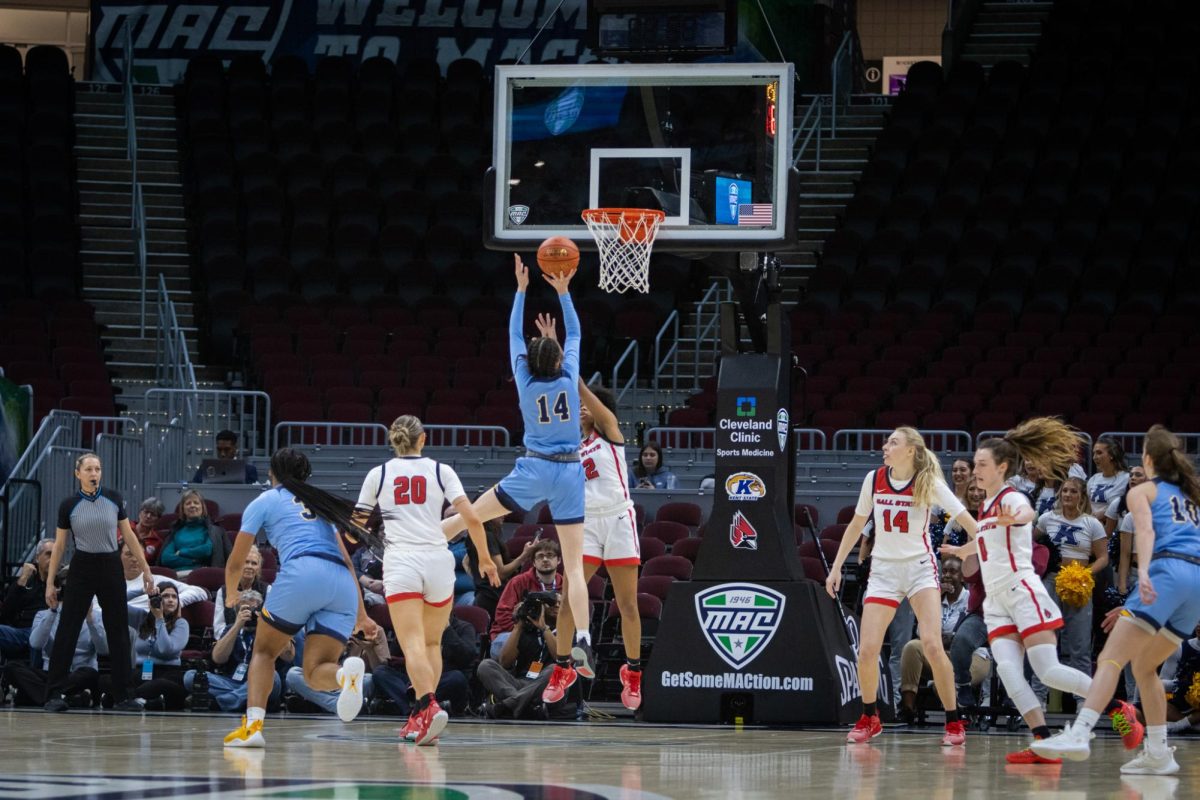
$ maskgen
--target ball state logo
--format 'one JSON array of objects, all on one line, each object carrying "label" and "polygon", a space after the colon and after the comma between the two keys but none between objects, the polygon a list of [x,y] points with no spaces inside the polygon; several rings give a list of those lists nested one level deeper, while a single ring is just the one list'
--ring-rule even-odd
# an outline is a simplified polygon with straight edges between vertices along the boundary
[{"label": "ball state logo", "polygon": [[698,621],[708,643],[720,658],[736,670],[741,670],[763,652],[773,637],[782,620],[786,599],[781,593],[760,585],[741,583],[726,583],[696,594],[695,601]]},{"label": "ball state logo", "polygon": [[728,497],[731,501],[739,502],[744,501],[756,501],[766,496],[766,489],[765,484],[761,478],[752,472],[742,471],[733,473],[726,479],[725,486]]},{"label": "ball state logo", "polygon": [[742,512],[736,511],[733,516],[730,528],[730,543],[736,549],[757,550],[757,532]]}]

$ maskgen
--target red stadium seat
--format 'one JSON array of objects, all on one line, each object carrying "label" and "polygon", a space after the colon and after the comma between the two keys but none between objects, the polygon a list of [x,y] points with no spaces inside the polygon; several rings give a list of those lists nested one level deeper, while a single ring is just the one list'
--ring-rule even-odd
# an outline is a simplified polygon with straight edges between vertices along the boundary
[{"label": "red stadium seat", "polygon": [[[680,557],[686,558],[694,564],[698,556],[702,540],[699,538],[690,538],[676,541],[671,550],[671,554]],[[652,556],[647,550],[643,550],[643,560],[649,560]]]},{"label": "red stadium seat", "polygon": [[671,502],[661,505],[655,515],[654,520],[676,522],[684,525],[694,531],[701,524],[703,513],[699,505],[688,502]]},{"label": "red stadium seat", "polygon": [[667,575],[672,576],[678,580],[690,580],[692,575],[693,563],[687,559],[679,556],[669,555],[654,558],[644,562],[642,576]]},{"label": "red stadium seat", "polygon": [[677,542],[690,536],[690,531],[687,525],[676,522],[659,519],[646,525],[642,532],[643,537],[659,539],[669,547]]}]

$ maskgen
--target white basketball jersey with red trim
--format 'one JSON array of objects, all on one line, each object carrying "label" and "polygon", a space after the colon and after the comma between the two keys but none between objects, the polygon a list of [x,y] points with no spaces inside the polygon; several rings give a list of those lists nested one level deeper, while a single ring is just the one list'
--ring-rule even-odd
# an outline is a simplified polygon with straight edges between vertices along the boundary
[{"label": "white basketball jersey with red trim", "polygon": [[[891,483],[888,467],[882,467],[865,476],[855,514],[874,517],[874,538],[871,557],[886,560],[906,560],[933,555],[929,533],[930,508],[916,503],[912,491],[912,480],[900,488]],[[935,492],[935,501],[954,517],[964,509],[951,490],[943,483],[939,483]]]},{"label": "white basketball jersey with red trim", "polygon": [[627,469],[624,446],[612,443],[594,431],[580,444],[580,456],[585,475],[585,511],[588,516],[593,516],[622,513],[633,505],[629,495]]},{"label": "white basketball jersey with red trim", "polygon": [[1032,561],[1033,541],[1031,524],[1000,526],[996,521],[1002,511],[1014,516],[1025,508],[1031,508],[1028,498],[1011,487],[1005,487],[997,496],[985,500],[978,521],[978,543],[981,577],[988,592],[1008,586],[1020,578],[1035,574]]},{"label": "white basketball jersey with red trim", "polygon": [[447,541],[441,529],[443,501],[452,503],[465,494],[460,480],[451,467],[426,457],[398,457],[372,469],[365,479],[357,504],[359,509],[368,510],[378,506],[382,515],[387,546],[407,549],[418,548],[447,548]]}]

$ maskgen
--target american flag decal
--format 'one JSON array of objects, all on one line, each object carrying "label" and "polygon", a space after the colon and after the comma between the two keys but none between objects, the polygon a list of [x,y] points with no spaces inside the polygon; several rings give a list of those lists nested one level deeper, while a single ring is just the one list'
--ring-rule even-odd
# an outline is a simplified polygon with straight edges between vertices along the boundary
[{"label": "american flag decal", "polygon": [[773,222],[773,204],[767,203],[739,204],[738,226],[770,226]]}]

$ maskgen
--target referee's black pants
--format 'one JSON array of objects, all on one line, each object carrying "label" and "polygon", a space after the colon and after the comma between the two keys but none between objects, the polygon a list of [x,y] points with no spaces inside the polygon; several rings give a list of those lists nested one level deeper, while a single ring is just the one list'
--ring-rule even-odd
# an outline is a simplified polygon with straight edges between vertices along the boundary
[{"label": "referee's black pants", "polygon": [[54,638],[47,681],[46,700],[62,696],[73,659],[79,635],[94,597],[100,602],[110,658],[113,698],[116,703],[127,698],[131,667],[131,650],[128,625],[127,586],[119,553],[98,553],[76,552],[72,560],[59,611],[60,619]]}]

